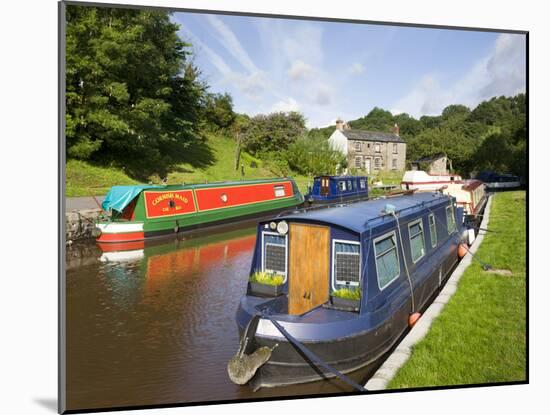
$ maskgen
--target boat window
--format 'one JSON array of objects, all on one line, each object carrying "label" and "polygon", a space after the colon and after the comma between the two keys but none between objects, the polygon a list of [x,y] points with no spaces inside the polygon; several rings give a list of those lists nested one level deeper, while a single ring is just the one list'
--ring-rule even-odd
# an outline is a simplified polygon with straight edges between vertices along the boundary
[{"label": "boat window", "polygon": [[434,214],[430,214],[428,218],[429,218],[430,235],[432,248],[433,246],[434,248],[437,244],[437,230],[436,225],[435,218]]},{"label": "boat window", "polygon": [[284,197],[285,195],[285,190],[284,186],[280,185],[276,185],[278,186],[274,186],[275,196],[276,197]]},{"label": "boat window", "polygon": [[338,183],[338,187],[340,191],[345,191],[346,189],[346,185],[345,181],[339,181]]},{"label": "boat window", "polygon": [[375,247],[377,276],[379,288],[383,289],[399,276],[400,270],[397,248],[397,244],[395,232],[377,239],[374,243]]},{"label": "boat window", "polygon": [[425,254],[425,250],[423,229],[422,220],[420,219],[414,222],[413,222],[408,225],[409,229],[410,248],[412,261],[415,263],[422,258]]},{"label": "boat window", "polygon": [[333,240],[333,273],[335,285],[357,286],[359,285],[360,275],[360,244],[352,242]]},{"label": "boat window", "polygon": [[361,189],[365,189],[366,187],[366,183],[365,179],[361,179],[360,182],[360,187]]},{"label": "boat window", "polygon": [[287,272],[287,240],[286,235],[282,235],[264,232],[263,235],[263,270],[267,272],[271,272],[286,276]]},{"label": "boat window", "polygon": [[453,233],[456,229],[455,219],[454,216],[453,212],[452,205],[450,205],[446,207],[446,211],[447,229],[449,234]]},{"label": "boat window", "polygon": [[349,179],[347,182],[347,186],[348,190],[352,190],[352,183]]}]

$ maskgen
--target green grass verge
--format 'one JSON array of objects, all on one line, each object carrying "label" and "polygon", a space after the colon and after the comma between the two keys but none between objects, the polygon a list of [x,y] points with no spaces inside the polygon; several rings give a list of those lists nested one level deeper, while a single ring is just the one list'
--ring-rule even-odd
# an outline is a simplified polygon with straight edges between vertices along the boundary
[{"label": "green grass verge", "polygon": [[388,385],[388,389],[469,384],[478,384],[526,380],[526,226],[525,191],[498,193],[492,200],[489,228],[495,232],[487,233],[476,255],[492,265],[493,269],[506,269],[512,271],[513,276],[500,276],[483,271],[479,263],[475,261],[467,268],[460,281],[457,291],[432,326],[427,336],[414,347],[411,357]]},{"label": "green grass verge", "polygon": [[83,161],[73,160],[68,160],[66,164],[66,197],[80,196],[103,195],[114,185],[123,185],[136,184],[137,182],[126,175],[123,170],[117,168],[96,166]]},{"label": "green grass verge", "polygon": [[[213,135],[208,135],[208,144],[213,154],[214,162],[208,167],[196,168],[186,163],[181,164],[168,174],[168,184],[187,183],[198,183],[237,180],[241,180],[241,171],[234,168],[236,144],[232,138]],[[83,161],[69,160],[66,165],[66,197],[79,196],[101,195],[106,193],[112,185],[136,184],[137,182],[126,175],[122,169],[107,167],[95,166]],[[272,178],[276,176],[264,167],[260,160],[245,152],[241,152],[240,164],[244,164],[245,179],[255,179]],[[309,180],[306,176],[293,176],[301,192],[306,193]],[[150,180],[154,183],[160,183],[160,177],[151,177]]]}]

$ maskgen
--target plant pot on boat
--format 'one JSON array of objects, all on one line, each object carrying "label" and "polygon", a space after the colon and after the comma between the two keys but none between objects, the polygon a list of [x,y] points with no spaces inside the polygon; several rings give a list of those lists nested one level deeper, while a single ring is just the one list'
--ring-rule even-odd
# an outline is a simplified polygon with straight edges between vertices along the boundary
[{"label": "plant pot on boat", "polygon": [[360,289],[346,288],[341,288],[332,292],[330,296],[330,304],[335,308],[340,308],[346,310],[359,311],[361,295]]},{"label": "plant pot on boat", "polygon": [[284,281],[284,276],[274,273],[270,273],[262,271],[256,271],[249,277],[248,292],[250,295],[265,296],[272,296],[274,297],[282,294],[283,285]]}]

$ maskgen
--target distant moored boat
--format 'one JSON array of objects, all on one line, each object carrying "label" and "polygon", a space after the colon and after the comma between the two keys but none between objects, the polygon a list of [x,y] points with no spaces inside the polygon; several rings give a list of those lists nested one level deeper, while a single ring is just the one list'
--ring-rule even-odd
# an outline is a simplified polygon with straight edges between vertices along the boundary
[{"label": "distant moored boat", "polygon": [[151,185],[115,186],[109,191],[102,205],[104,210],[112,214],[108,220],[99,221],[96,225],[99,235],[96,242],[103,243],[118,243],[142,240],[148,238],[208,227],[224,225],[236,221],[269,215],[302,204],[304,199],[292,178],[227,182],[184,185]]},{"label": "distant moored boat", "polygon": [[367,176],[332,176],[326,175],[324,176],[318,176],[314,178],[313,185],[305,198],[308,203],[313,204],[321,204],[367,198],[368,196],[368,180]]}]

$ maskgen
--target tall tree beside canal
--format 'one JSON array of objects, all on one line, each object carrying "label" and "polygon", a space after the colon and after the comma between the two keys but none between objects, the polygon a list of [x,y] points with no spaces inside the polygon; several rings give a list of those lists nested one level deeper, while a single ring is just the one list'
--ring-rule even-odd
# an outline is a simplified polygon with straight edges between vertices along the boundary
[{"label": "tall tree beside canal", "polygon": [[143,178],[152,173],[164,174],[171,165],[185,159],[186,148],[192,143],[200,141],[197,122],[200,115],[201,102],[206,86],[198,80],[197,70],[189,62],[188,44],[183,43],[177,36],[178,25],[171,22],[167,12],[76,6],[68,5],[67,10],[66,83],[67,93],[66,132],[68,157],[124,166],[129,173]]}]

